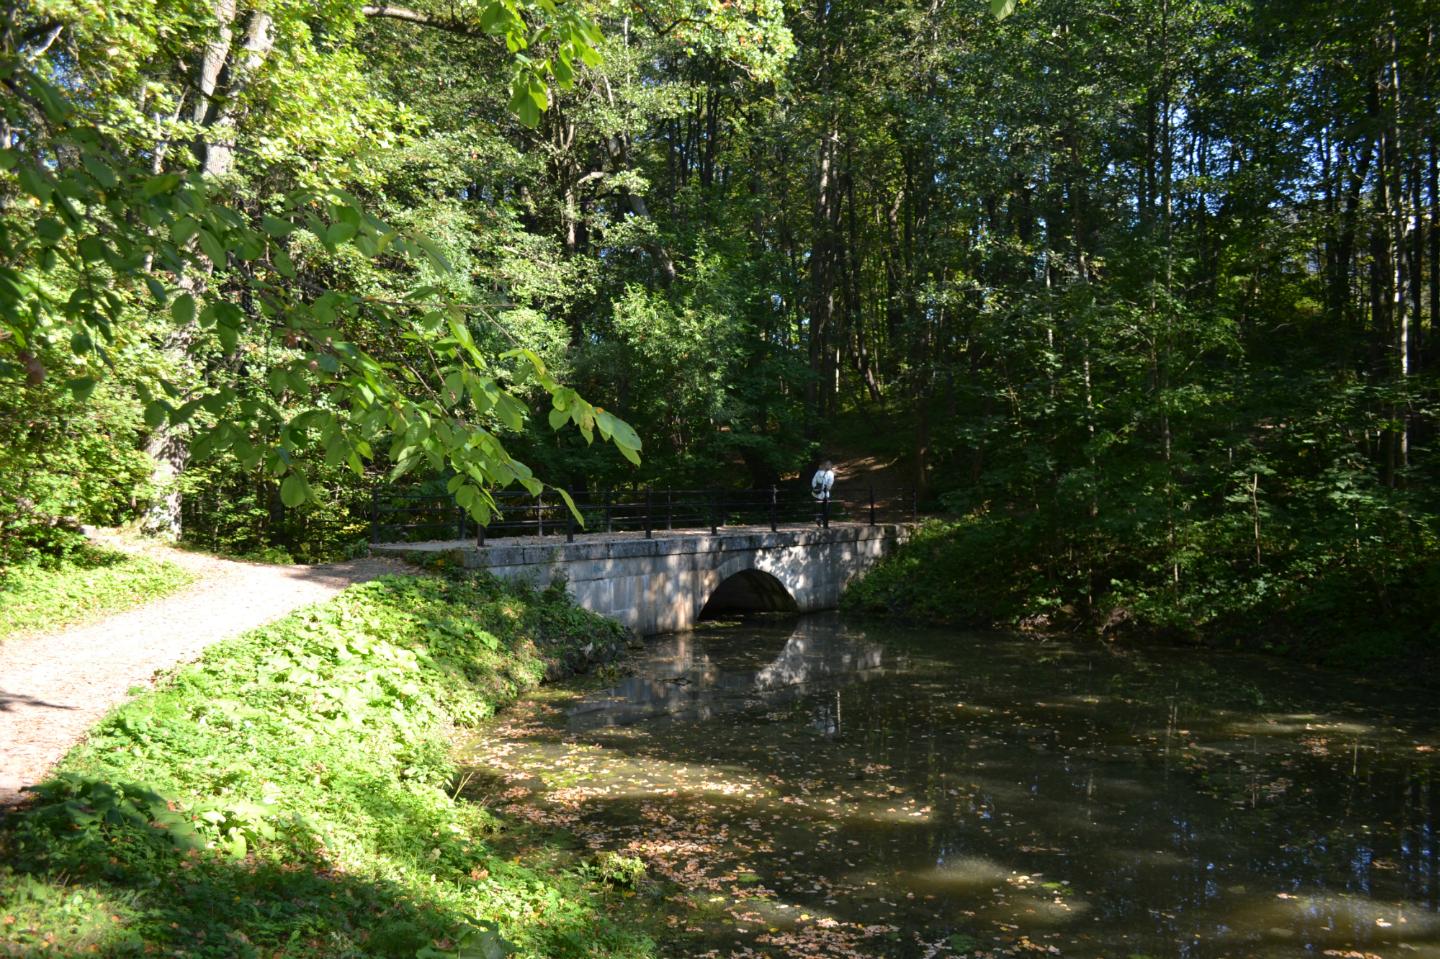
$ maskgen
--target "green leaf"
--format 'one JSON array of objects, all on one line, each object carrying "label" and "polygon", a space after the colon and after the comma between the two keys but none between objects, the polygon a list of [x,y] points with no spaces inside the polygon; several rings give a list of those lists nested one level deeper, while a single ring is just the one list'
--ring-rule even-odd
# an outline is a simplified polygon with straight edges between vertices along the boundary
[{"label": "green leaf", "polygon": [[82,258],[87,261],[97,261],[105,259],[109,253],[109,249],[103,240],[97,236],[87,236],[80,240],[77,246],[77,250]]},{"label": "green leaf", "polygon": [[291,419],[288,425],[291,430],[303,431],[314,428],[323,428],[332,421],[332,414],[326,410],[316,409],[311,409],[302,412]]},{"label": "green leaf", "polygon": [[201,228],[198,233],[200,247],[205,254],[217,267],[224,266],[226,259],[226,246],[209,230]]},{"label": "green leaf", "polygon": [[154,400],[145,407],[143,417],[146,426],[152,429],[157,429],[164,423],[170,406],[163,400]]},{"label": "green leaf", "polygon": [[[603,437],[610,439],[623,451],[637,452],[643,447],[638,435],[626,422],[605,411],[601,410],[596,412],[596,423]],[[638,462],[638,458],[627,456],[634,462]]]},{"label": "green leaf", "polygon": [[103,162],[98,158],[91,155],[87,155],[82,158],[82,163],[86,169],[101,187],[108,190],[114,188],[118,182],[114,172]]},{"label": "green leaf", "polygon": [[543,83],[536,77],[532,75],[528,79],[526,94],[538,112],[544,112],[548,107],[548,97]]},{"label": "green leaf", "polygon": [[60,221],[53,217],[44,217],[35,223],[35,233],[48,243],[55,243],[62,239],[66,231],[65,227]]},{"label": "green leaf", "polygon": [[97,382],[95,378],[87,376],[67,380],[67,385],[76,399],[83,402],[89,398],[96,388]]},{"label": "green leaf", "polygon": [[512,86],[512,94],[509,106],[511,110],[525,127],[532,129],[538,126],[541,111],[536,102],[530,95],[529,86],[525,78],[518,78]]},{"label": "green leaf", "polygon": [[481,16],[481,27],[488,33],[496,34],[504,32],[510,28],[514,19],[514,13],[500,0],[494,0],[483,9]]},{"label": "green leaf", "polygon": [[327,435],[324,439],[324,461],[327,466],[332,467],[338,466],[344,462],[350,451],[343,438]]},{"label": "green leaf", "polygon": [[43,202],[48,202],[54,192],[54,188],[50,182],[30,166],[20,166],[17,173],[18,179],[23,190],[28,194]]},{"label": "green leaf", "polygon": [[186,216],[175,221],[170,228],[170,234],[172,242],[179,246],[186,244],[197,232],[200,228],[199,222],[192,217]]},{"label": "green leaf", "polygon": [[199,435],[192,443],[190,447],[190,453],[192,458],[198,461],[207,459],[214,453],[216,434],[212,432],[207,432]]},{"label": "green leaf", "polygon": [[991,0],[991,9],[992,13],[997,20],[1004,20],[1014,13],[1017,6],[1018,0]]},{"label": "green leaf", "polygon": [[509,429],[518,431],[523,428],[526,410],[525,406],[509,394],[502,392],[497,398],[495,410],[501,421]]},{"label": "green leaf", "polygon": [[173,173],[166,173],[150,177],[145,181],[141,188],[142,195],[147,198],[152,198],[161,194],[172,192],[181,182],[180,174]]},{"label": "green leaf", "polygon": [[296,276],[296,271],[288,254],[285,250],[276,248],[272,254],[272,258],[277,271],[283,276],[287,278],[292,278]]},{"label": "green leaf", "polygon": [[262,227],[268,235],[277,239],[287,238],[297,227],[288,221],[267,215],[262,218]]},{"label": "green leaf", "polygon": [[452,268],[450,263],[439,246],[427,237],[420,236],[414,238],[414,241],[426,255],[437,269],[443,272],[451,272]]},{"label": "green leaf", "polygon": [[188,325],[195,320],[196,304],[193,296],[185,292],[175,299],[171,306],[171,315],[174,322],[178,325],[183,326]]},{"label": "green leaf", "polygon": [[239,337],[238,330],[232,326],[224,323],[219,323],[216,328],[216,332],[221,343],[223,351],[228,354],[234,351],[238,344]]},{"label": "green leaf", "polygon": [[583,63],[588,67],[594,68],[598,67],[602,64],[603,60],[600,54],[589,44],[577,44],[577,48]]},{"label": "green leaf", "polygon": [[464,376],[459,370],[448,373],[444,378],[445,398],[446,406],[452,406],[460,402],[464,395]]},{"label": "green leaf", "polygon": [[359,228],[363,221],[363,215],[358,206],[358,201],[348,193],[341,190],[338,194],[340,202],[332,206],[332,214],[337,221],[346,223]]},{"label": "green leaf", "polygon": [[560,487],[551,487],[555,492],[559,494],[579,526],[583,528],[585,524],[584,519],[577,507],[568,491]]},{"label": "green leaf", "polygon": [[476,486],[465,484],[458,487],[453,493],[456,503],[464,509],[470,509],[476,498],[480,495],[480,491]]},{"label": "green leaf", "polygon": [[178,408],[173,410],[170,418],[173,424],[182,424],[187,422],[206,400],[202,397],[190,401],[185,403]]},{"label": "green leaf", "polygon": [[476,928],[462,939],[459,948],[459,959],[505,959],[518,951],[513,945],[502,937],[495,928]]},{"label": "green leaf", "polygon": [[330,225],[326,230],[323,239],[327,246],[336,246],[349,240],[356,235],[357,230],[354,224],[346,222],[338,222]]},{"label": "green leaf", "polygon": [[281,498],[284,505],[289,508],[296,508],[310,499],[311,495],[310,487],[304,478],[298,474],[292,473],[283,480],[281,487]]}]

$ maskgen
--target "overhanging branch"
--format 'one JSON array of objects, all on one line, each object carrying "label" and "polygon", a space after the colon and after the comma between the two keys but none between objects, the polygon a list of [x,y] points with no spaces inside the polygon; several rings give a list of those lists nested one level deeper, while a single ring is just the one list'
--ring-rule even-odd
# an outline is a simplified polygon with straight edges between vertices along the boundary
[{"label": "overhanging branch", "polygon": [[490,36],[479,25],[452,17],[432,15],[406,7],[390,4],[363,5],[361,12],[366,18],[393,19],[469,37],[486,37]]}]

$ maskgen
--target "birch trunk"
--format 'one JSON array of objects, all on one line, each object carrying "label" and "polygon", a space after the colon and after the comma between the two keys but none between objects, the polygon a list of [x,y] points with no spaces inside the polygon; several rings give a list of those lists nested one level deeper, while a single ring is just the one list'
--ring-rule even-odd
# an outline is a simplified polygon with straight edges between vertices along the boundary
[{"label": "birch trunk", "polygon": [[[198,66],[197,99],[190,117],[202,130],[193,146],[206,179],[221,179],[233,173],[240,110],[245,93],[275,43],[273,17],[260,10],[249,15],[239,56],[232,65],[236,0],[215,0],[213,8],[217,26],[214,37],[205,47]],[[142,524],[149,533],[175,540],[182,532],[182,495],[180,480],[189,462],[189,431],[166,424],[153,431],[144,448],[154,463],[151,481],[158,494]],[[191,357],[196,330],[193,324],[173,330],[163,345],[173,376],[183,382],[193,382],[198,375]],[[178,287],[196,298],[205,291],[216,265],[197,255],[194,268],[178,279]],[[163,155],[157,152],[156,167],[163,165]]]}]

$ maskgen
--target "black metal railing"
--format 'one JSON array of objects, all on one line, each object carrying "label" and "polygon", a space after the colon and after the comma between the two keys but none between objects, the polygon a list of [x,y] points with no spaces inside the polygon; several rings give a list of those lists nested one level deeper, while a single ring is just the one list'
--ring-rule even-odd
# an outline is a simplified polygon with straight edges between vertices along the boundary
[{"label": "black metal railing", "polygon": [[508,537],[565,536],[570,542],[581,533],[642,533],[649,539],[657,532],[707,529],[713,534],[723,528],[738,526],[778,528],[811,525],[827,527],[833,522],[875,525],[919,519],[915,489],[845,485],[834,487],[829,498],[816,500],[807,488],[791,486],[762,489],[688,489],[637,487],[569,492],[582,520],[578,522],[560,494],[550,489],[535,495],[517,489],[493,492],[495,508],[489,522],[481,527],[445,491],[431,488],[376,488],[372,497],[371,542],[463,541],[474,537],[481,546],[489,539]]}]

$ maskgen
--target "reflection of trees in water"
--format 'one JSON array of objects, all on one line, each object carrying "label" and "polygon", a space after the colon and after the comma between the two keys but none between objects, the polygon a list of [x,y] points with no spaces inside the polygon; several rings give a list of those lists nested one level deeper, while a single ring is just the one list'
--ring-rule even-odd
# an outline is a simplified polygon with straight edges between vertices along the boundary
[{"label": "reflection of trees in water", "polygon": [[817,703],[812,710],[811,727],[824,736],[831,738],[839,738],[843,733],[843,713],[840,692],[836,690],[832,698],[826,698]]},{"label": "reflection of trees in water", "polygon": [[[1400,724],[1385,712],[1302,695],[1311,673],[1256,679],[1270,708],[1256,707],[1228,691],[1251,676],[1249,659],[1198,670],[1178,655],[1177,663],[991,634],[906,637],[865,625],[885,650],[831,616],[780,626],[729,627],[655,641],[641,675],[587,703],[572,725],[598,727],[652,719],[643,737],[601,732],[573,737],[596,752],[600,791],[589,819],[632,836],[638,805],[654,801],[661,814],[638,827],[668,844],[681,820],[721,851],[700,867],[708,878],[735,870],[729,848],[783,898],[809,909],[822,897],[840,919],[891,922],[905,931],[967,943],[970,932],[1001,924],[1030,932],[1084,928],[1090,955],[1255,956],[1388,955],[1402,938],[1420,955],[1440,957],[1440,778],[1431,724]],[[710,800],[716,787],[758,780],[767,788]],[[761,844],[775,847],[771,860],[752,852]]]},{"label": "reflection of trees in water", "polygon": [[[629,838],[638,827],[668,844],[677,828],[694,829],[721,851],[701,867],[710,878],[735,869],[731,848],[780,896],[811,909],[819,898],[842,919],[893,922],[905,931],[958,940],[998,923],[1031,932],[1084,928],[1090,955],[1254,956],[1387,955],[1402,938],[1420,955],[1440,957],[1440,768],[1435,762],[1433,721],[1399,724],[1391,714],[1302,693],[1318,681],[1308,672],[1256,679],[1270,709],[1225,692],[1253,676],[1248,659],[1196,671],[1185,658],[1167,661],[990,634],[917,637],[865,627],[885,650],[834,617],[815,616],[788,626],[729,627],[655,640],[641,675],[587,703],[572,725],[596,727],[658,719],[643,736],[578,734],[601,787],[585,815]],[[765,790],[725,792],[725,803],[708,799],[715,788],[758,780]],[[636,827],[636,807],[653,801],[660,813]],[[877,900],[876,887],[916,896]],[[541,751],[542,768],[553,769],[554,751]],[[752,852],[762,844],[775,847],[772,860]]]},{"label": "reflection of trees in water", "polygon": [[[659,716],[700,720],[753,705],[782,703],[796,699],[816,683],[857,677],[883,666],[883,647],[848,636],[832,622],[819,623],[800,620],[787,635],[773,630],[731,631],[718,635],[683,633],[653,641],[639,675],[629,677],[610,689],[586,698],[570,711],[569,724],[572,729],[625,724]],[[830,724],[838,731],[838,719]]]}]

